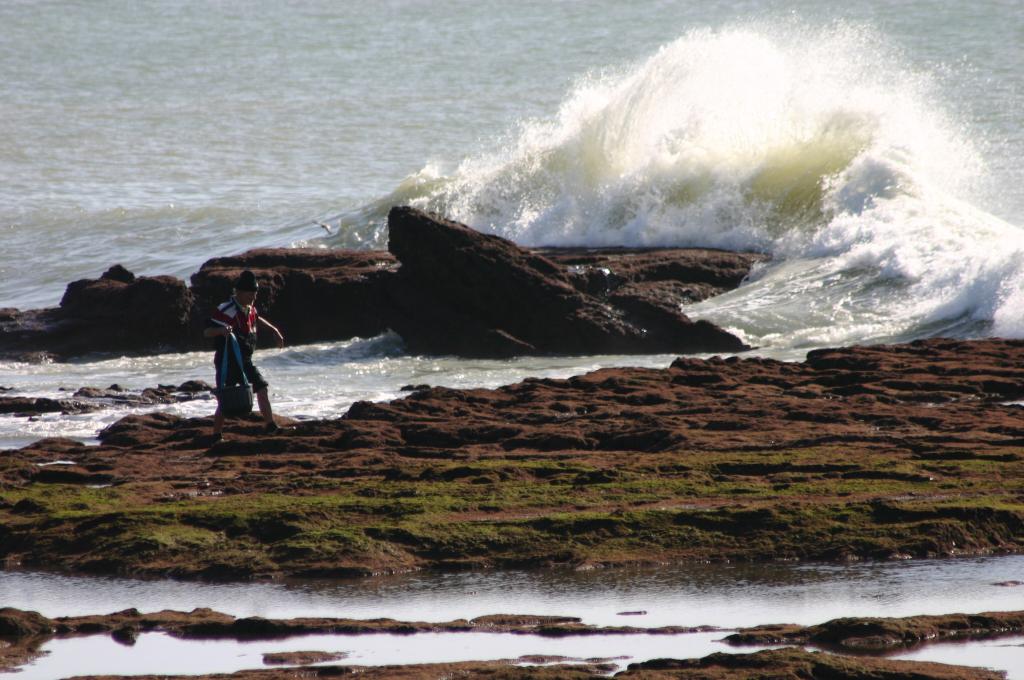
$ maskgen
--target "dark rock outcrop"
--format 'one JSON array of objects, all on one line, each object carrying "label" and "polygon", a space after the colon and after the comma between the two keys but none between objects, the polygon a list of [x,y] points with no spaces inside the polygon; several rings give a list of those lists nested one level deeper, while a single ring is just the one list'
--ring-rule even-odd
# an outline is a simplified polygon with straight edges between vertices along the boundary
[{"label": "dark rock outcrop", "polygon": [[34,611],[25,611],[8,607],[0,609],[0,637],[7,638],[17,638],[32,637],[51,634],[54,630],[53,621]]},{"label": "dark rock outcrop", "polygon": [[566,267],[500,237],[482,234],[465,226],[412,208],[398,207],[389,213],[389,250],[402,264],[396,275],[388,283],[390,322],[412,352],[487,357],[504,357],[522,354],[571,354],[697,352],[735,352],[747,348],[736,337],[707,322],[693,322],[679,311],[676,299],[664,299],[641,287],[619,290],[611,273],[599,275],[606,280],[603,292],[591,275],[573,277]]},{"label": "dark rock outcrop", "polygon": [[11,414],[21,417],[28,417],[48,413],[76,414],[85,413],[97,410],[102,407],[94,405],[82,400],[72,399],[55,399],[40,397],[0,397],[0,414]]},{"label": "dark rock outcrop", "polygon": [[761,255],[710,249],[686,248],[612,248],[540,248],[533,251],[566,268],[573,283],[581,291],[596,295],[608,294],[622,286],[631,284],[652,285],[663,285],[673,293],[681,304],[697,302],[737,287],[749,273],[752,265],[767,258]]},{"label": "dark rock outcrop", "polygon": [[505,357],[524,354],[734,352],[745,348],[737,338],[705,321],[691,322],[678,307],[734,288],[763,256],[706,250],[548,249],[531,252],[501,238],[477,233],[468,227],[410,208],[395,208],[389,217],[391,252],[308,249],[256,249],[240,255],[209,260],[191,278],[191,289],[181,280],[167,276],[139,277],[117,264],[98,278],[71,282],[58,308],[35,310],[0,309],[0,356],[29,361],[50,358],[61,360],[89,353],[140,353],[193,350],[208,346],[201,333],[214,306],[229,297],[234,279],[246,268],[256,273],[261,285],[257,304],[262,314],[279,326],[290,344],[372,337],[392,328],[402,335],[411,351],[482,357]]},{"label": "dark rock outcrop", "polygon": [[325,662],[340,660],[348,657],[347,653],[337,653],[317,651],[299,651],[295,652],[263,653],[263,663],[266,665],[304,665],[321,664]]},{"label": "dark rock outcrop", "polygon": [[987,612],[976,614],[927,615],[898,618],[865,617],[836,619],[817,625],[805,627],[789,624],[761,626],[743,629],[725,638],[732,645],[810,644],[846,650],[867,651],[875,652],[936,642],[990,638],[1018,635],[1024,630],[1024,612]]},{"label": "dark rock outcrop", "polygon": [[935,663],[841,656],[790,648],[784,648],[748,654],[715,653],[700,659],[658,659],[630,665],[626,671],[615,676],[624,680],[630,678],[646,679],[669,678],[676,680],[761,680],[769,679],[796,680],[1000,680],[1005,674],[985,669]]},{"label": "dark rock outcrop", "polygon": [[96,352],[152,352],[182,349],[189,344],[188,321],[193,305],[192,294],[182,281],[170,276],[136,277],[119,265],[115,265],[98,279],[82,279],[69,284],[58,308],[22,311],[7,309],[0,312],[0,354],[26,360],[50,357],[60,359]]},{"label": "dark rock outcrop", "polygon": [[378,251],[344,251],[282,248],[278,249],[256,249],[237,256],[216,258],[208,261],[190,279],[196,304],[192,314],[192,337],[200,337],[206,320],[216,306],[230,297],[234,281],[243,270],[253,270],[261,284],[256,305],[262,314],[282,330],[289,345],[357,337],[372,337],[385,332],[388,328],[382,294],[382,282],[393,276],[399,265],[389,253]]},{"label": "dark rock outcrop", "polygon": [[0,396],[0,415],[7,414],[22,417],[32,417],[48,413],[75,414],[88,413],[116,406],[131,407],[178,403],[200,398],[211,390],[211,386],[203,381],[191,380],[183,383],[179,386],[164,385],[139,391],[125,390],[116,385],[106,388],[82,387],[75,391],[71,399],[56,399],[41,397]]}]

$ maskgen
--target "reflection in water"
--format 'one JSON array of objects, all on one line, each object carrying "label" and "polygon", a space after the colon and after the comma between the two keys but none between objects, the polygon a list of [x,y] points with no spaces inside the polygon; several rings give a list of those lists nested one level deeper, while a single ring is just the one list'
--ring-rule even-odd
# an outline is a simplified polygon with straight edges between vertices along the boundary
[{"label": "reflection in water", "polygon": [[[281,618],[308,616],[443,621],[499,613],[572,615],[594,625],[681,626],[712,625],[729,628],[781,622],[812,624],[843,616],[901,616],[965,612],[1024,610],[1024,588],[995,585],[1024,579],[1024,556],[835,565],[684,565],[655,569],[623,569],[587,571],[428,573],[351,581],[304,581],[222,584],[74,577],[32,573],[0,572],[0,604],[57,616],[107,613],[132,607],[145,611],[207,607],[238,616]],[[210,673],[262,667],[262,653],[313,649],[350,654],[344,662],[362,665],[517,658],[527,654],[554,654],[581,658],[629,656],[623,664],[656,657],[695,658],[716,651],[754,651],[750,648],[727,648],[718,641],[723,633],[664,636],[605,636],[553,639],[502,634],[452,633],[411,635],[309,636],[271,642],[243,643],[228,641],[186,642],[160,634],[142,635],[134,648],[122,647],[105,636],[52,641],[43,648],[51,653],[26,669],[20,680],[77,674]],[[967,644],[926,646],[896,657],[996,667],[1024,680],[1024,647],[1010,639]],[[82,659],[96,659],[100,666],[84,668]],[[620,616],[620,611],[646,611],[641,616]]]},{"label": "reflection in water", "polygon": [[891,658],[974,666],[1008,671],[1008,680],[1024,680],[1024,635],[998,639],[979,641],[968,643],[944,643],[925,646],[909,652],[893,655]]},{"label": "reflection in water", "polygon": [[692,658],[731,649],[719,642],[721,632],[671,636],[606,636],[554,638],[505,634],[473,633],[423,633],[414,635],[377,635],[345,636],[317,635],[261,642],[211,641],[182,641],[163,634],[143,634],[133,648],[124,647],[103,636],[52,641],[43,648],[51,652],[20,672],[15,680],[44,680],[71,675],[109,674],[115,670],[119,674],[180,674],[223,673],[262,667],[263,653],[308,650],[348,653],[348,658],[326,664],[376,665],[450,662],[470,659],[481,660],[515,659],[527,655],[557,655],[585,659],[589,658],[630,657],[613,660],[622,668],[633,662],[662,657]]},{"label": "reflection in water", "polygon": [[[164,634],[142,634],[133,648],[119,645],[106,635],[52,641],[43,647],[47,654],[19,672],[18,680],[45,680],[72,675],[101,675],[225,673],[263,667],[263,654],[307,650],[344,653],[346,658],[325,665],[377,665],[451,662],[469,660],[515,659],[528,655],[562,656],[578,659],[607,659],[623,670],[628,664],[655,658],[699,658],[715,652],[750,653],[764,647],[732,648],[720,642],[723,633],[701,633],[678,635],[611,635],[550,638],[521,635],[478,633],[424,633],[412,635],[373,634],[357,636],[315,635],[263,642],[211,641],[183,641]],[[1009,680],[1024,680],[1024,636],[976,642],[927,645],[891,658],[985,667],[1007,671]]]},{"label": "reflection in water", "polygon": [[[6,606],[38,611],[49,617],[105,613],[136,606],[140,611],[208,607],[234,615],[279,618],[310,616],[442,621],[499,613],[573,615],[595,625],[632,625],[649,627],[667,625],[731,627],[783,622],[810,625],[841,616],[900,616],[995,610],[1024,610],[1024,587],[999,587],[993,583],[1024,580],[1024,556],[999,557],[835,565],[684,565],[654,569],[616,569],[588,571],[429,573],[348,581],[308,581],[220,584],[88,577],[69,577],[32,573],[0,572],[0,601]],[[618,612],[644,610],[647,615],[623,617]]]}]

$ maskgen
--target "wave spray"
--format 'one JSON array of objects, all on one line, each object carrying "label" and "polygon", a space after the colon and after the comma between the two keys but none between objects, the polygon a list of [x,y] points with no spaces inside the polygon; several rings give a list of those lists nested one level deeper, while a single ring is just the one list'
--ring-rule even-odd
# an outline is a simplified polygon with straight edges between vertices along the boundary
[{"label": "wave spray", "polygon": [[[985,173],[969,132],[945,111],[929,75],[908,68],[901,54],[870,28],[841,24],[815,28],[795,22],[691,31],[630,68],[580,79],[551,119],[526,121],[500,150],[466,159],[447,177],[427,167],[377,206],[399,198],[525,245],[626,246],[700,246],[767,251],[774,258],[737,291],[687,309],[688,314],[716,321],[761,346],[789,348],[907,339],[935,334],[1024,336],[1024,234],[972,205],[968,199]],[[357,219],[368,227],[378,210],[371,206]]]}]

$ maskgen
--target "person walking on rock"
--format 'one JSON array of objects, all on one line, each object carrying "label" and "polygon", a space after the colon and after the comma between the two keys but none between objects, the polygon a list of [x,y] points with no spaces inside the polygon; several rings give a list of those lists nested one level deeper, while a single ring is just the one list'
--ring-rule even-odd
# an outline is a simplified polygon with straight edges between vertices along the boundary
[{"label": "person walking on rock", "polygon": [[[256,396],[261,414],[266,424],[266,431],[272,433],[281,430],[275,422],[268,393],[268,384],[257,367],[252,364],[252,356],[257,344],[257,329],[260,324],[274,334],[279,348],[284,347],[284,338],[279,329],[257,313],[254,303],[258,290],[258,284],[255,274],[249,270],[245,270],[236,279],[231,299],[217,307],[204,330],[204,337],[215,339],[215,353],[214,362],[217,373],[217,387],[227,387],[243,383],[241,370],[251,385]],[[213,439],[221,440],[225,417],[219,405],[214,416]],[[228,340],[234,333],[241,350],[242,366],[238,366],[238,361],[228,348]],[[223,382],[220,370],[224,351],[229,351],[227,380]]]}]

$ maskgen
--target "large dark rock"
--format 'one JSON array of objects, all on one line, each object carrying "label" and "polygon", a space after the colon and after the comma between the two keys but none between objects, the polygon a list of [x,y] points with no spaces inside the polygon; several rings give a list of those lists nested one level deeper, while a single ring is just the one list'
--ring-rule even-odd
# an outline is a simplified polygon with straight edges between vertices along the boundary
[{"label": "large dark rock", "polygon": [[168,385],[161,385],[154,388],[146,388],[140,391],[125,390],[116,385],[104,389],[86,386],[75,391],[72,399],[55,399],[44,397],[30,397],[4,396],[0,393],[0,415],[11,414],[17,417],[33,417],[48,413],[75,414],[88,413],[116,406],[127,407],[137,407],[161,404],[171,404],[200,398],[211,390],[211,386],[203,381],[185,381],[180,386]]},{"label": "large dark rock", "polygon": [[181,280],[167,276],[139,277],[117,264],[98,278],[71,282],[58,308],[35,310],[0,309],[0,355],[24,360],[65,359],[93,352],[136,353],[196,350],[210,345],[201,332],[216,305],[230,297],[233,282],[242,270],[254,270],[261,285],[257,305],[261,314],[281,328],[289,345],[374,336],[393,328],[414,352],[482,357],[506,357],[525,354],[735,352],[745,348],[737,338],[704,321],[693,322],[680,312],[681,306],[734,288],[763,256],[707,250],[554,249],[530,251],[511,242],[411,208],[395,208],[389,217],[391,252],[312,249],[259,249],[207,261],[191,278],[191,289]]},{"label": "large dark rock", "polygon": [[382,308],[381,281],[392,276],[398,264],[389,253],[380,251],[345,251],[314,249],[281,249],[254,249],[238,256],[216,258],[204,263],[198,272],[191,277],[192,290],[196,301],[192,319],[193,335],[200,338],[202,329],[216,305],[230,298],[234,281],[243,270],[249,269],[255,273],[260,284],[256,305],[260,313],[282,330],[288,343],[293,344],[376,336],[388,330]]},{"label": "large dark rock", "polygon": [[0,414],[12,414],[25,417],[49,413],[78,414],[97,410],[101,407],[79,400],[53,399],[41,397],[0,397]]},{"label": "large dark rock", "polygon": [[187,322],[192,306],[192,295],[182,280],[170,276],[136,277],[119,265],[115,265],[98,279],[82,279],[69,284],[58,308],[23,311],[7,309],[0,315],[0,354],[28,359],[46,357],[61,359],[94,352],[153,352],[185,349],[188,345]]},{"label": "large dark rock", "polygon": [[616,283],[612,271],[598,275],[609,280],[602,291],[592,277],[580,272],[574,277],[564,265],[496,236],[482,234],[460,224],[411,208],[398,206],[389,213],[389,250],[402,263],[397,275],[387,283],[392,327],[403,337],[412,352],[459,354],[463,356],[502,357],[523,354],[583,354],[683,352],[735,352],[746,348],[738,338],[705,321],[693,322],[680,312],[675,300],[662,300],[642,290],[615,295]]},{"label": "large dark rock", "polygon": [[117,264],[98,279],[85,279],[69,284],[59,308],[21,311],[9,308],[0,310],[0,355],[26,361],[50,359],[63,360],[92,352],[145,353],[202,349],[210,345],[201,332],[217,304],[229,299],[234,281],[242,270],[253,269],[262,284],[257,304],[262,314],[281,328],[290,344],[375,336],[388,329],[381,309],[380,279],[391,274],[398,265],[389,253],[380,251],[357,252],[314,249],[258,249],[236,256],[211,259],[191,278],[192,288],[173,276],[137,277]]},{"label": "large dark rock", "polygon": [[192,306],[192,297],[182,280],[170,276],[136,277],[115,267],[96,280],[80,280],[69,284],[59,306],[65,317],[80,322],[79,332],[87,336],[75,339],[81,346],[128,350],[140,347],[153,348],[179,348],[186,344],[185,324]]}]

